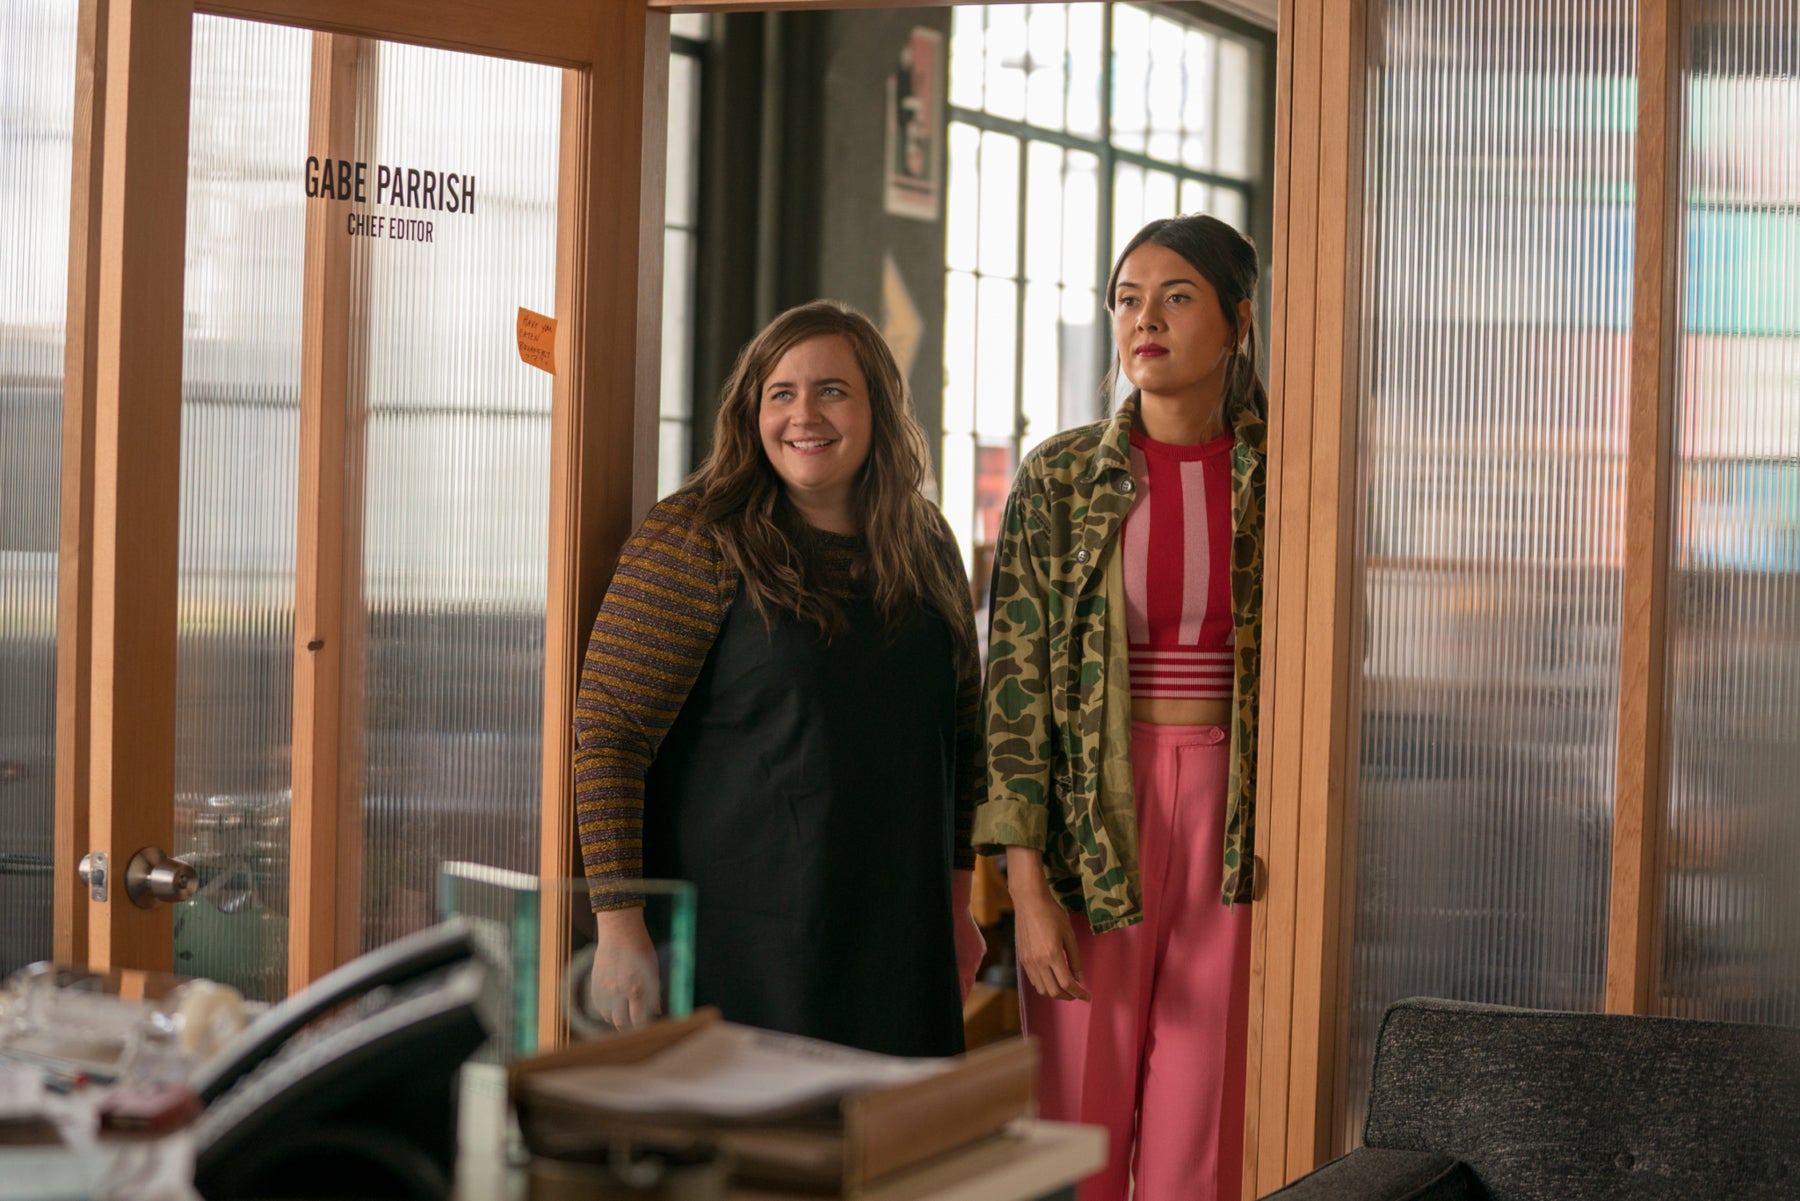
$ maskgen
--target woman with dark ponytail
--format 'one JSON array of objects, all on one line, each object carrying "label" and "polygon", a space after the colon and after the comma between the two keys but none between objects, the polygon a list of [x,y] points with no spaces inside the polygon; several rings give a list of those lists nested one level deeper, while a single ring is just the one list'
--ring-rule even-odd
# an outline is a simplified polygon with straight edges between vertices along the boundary
[{"label": "woman with dark ponytail", "polygon": [[1005,855],[1015,919],[1025,1029],[1043,1045],[1038,1104],[1045,1117],[1106,1125],[1111,1135],[1107,1168],[1081,1186],[1082,1201],[1236,1198],[1240,1194],[1260,627],[1266,395],[1257,373],[1253,302],[1258,269],[1253,245],[1224,222],[1200,215],[1152,221],[1123,248],[1106,287],[1118,363],[1133,389],[1110,419],[1049,438],[1019,469],[996,552],[985,710],[988,786],[973,831],[978,852]]}]

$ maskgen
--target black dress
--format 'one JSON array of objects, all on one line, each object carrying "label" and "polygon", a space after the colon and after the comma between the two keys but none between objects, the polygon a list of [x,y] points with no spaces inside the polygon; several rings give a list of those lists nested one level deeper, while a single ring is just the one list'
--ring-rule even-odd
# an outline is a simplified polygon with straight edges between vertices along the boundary
[{"label": "black dress", "polygon": [[[939,617],[922,611],[891,636],[866,594],[845,600],[848,628],[827,639],[813,623],[782,615],[770,627],[741,594],[733,603],[694,687],[660,748],[646,780],[644,862],[648,876],[691,880],[697,887],[695,1002],[718,1007],[729,1020],[893,1054],[950,1055],[962,1052],[963,1040],[950,894],[954,817],[957,681],[950,630]],[[861,540],[823,536],[838,562],[848,562]]]}]

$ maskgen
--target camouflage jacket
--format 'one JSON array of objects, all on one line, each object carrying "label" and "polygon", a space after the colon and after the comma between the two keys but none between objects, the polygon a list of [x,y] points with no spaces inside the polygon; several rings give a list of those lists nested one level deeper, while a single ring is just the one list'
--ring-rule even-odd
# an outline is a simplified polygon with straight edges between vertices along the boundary
[{"label": "camouflage jacket", "polygon": [[[1097,934],[1141,921],[1136,812],[1130,758],[1131,705],[1120,530],[1136,494],[1130,468],[1129,432],[1137,409],[1134,395],[1108,420],[1047,439],[1022,465],[1007,503],[994,567],[989,664],[985,690],[988,778],[985,798],[976,811],[973,837],[978,852],[995,855],[1011,844],[1041,849],[1052,890],[1068,910],[1085,913]],[[1266,427],[1262,416],[1246,412],[1234,424],[1233,474],[1234,531],[1230,575],[1235,631],[1235,683],[1222,890],[1225,904],[1251,900],[1261,616]]]}]

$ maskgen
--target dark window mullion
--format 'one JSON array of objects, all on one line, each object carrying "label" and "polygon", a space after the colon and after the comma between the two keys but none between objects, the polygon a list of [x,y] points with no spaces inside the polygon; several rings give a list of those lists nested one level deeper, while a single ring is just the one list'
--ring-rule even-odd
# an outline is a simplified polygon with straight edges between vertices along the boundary
[{"label": "dark window mullion", "polygon": [[1180,179],[1197,181],[1213,187],[1219,187],[1240,191],[1249,191],[1254,181],[1222,175],[1215,172],[1193,169],[1180,164],[1154,158],[1134,151],[1114,149],[1113,154],[1118,161],[1138,166],[1148,171],[1156,171],[1176,176]]},{"label": "dark window mullion", "polygon": [[1093,152],[1098,149],[1100,142],[1066,132],[988,113],[983,111],[952,107],[948,111],[949,118],[976,125],[984,130],[1005,133],[1019,138],[1053,142],[1066,148]]},{"label": "dark window mullion", "polygon": [[[1107,282],[1111,267],[1111,240],[1114,215],[1115,151],[1112,144],[1113,124],[1113,3],[1107,3],[1103,18],[1102,41],[1100,115],[1101,142],[1098,149],[1097,212],[1099,224],[1096,240],[1097,268],[1097,298],[1105,312]],[[1111,364],[1113,352],[1110,320],[1097,321],[1098,362]],[[1112,399],[1110,393],[1103,398],[1103,409],[1110,411]]]},{"label": "dark window mullion", "polygon": [[[1050,142],[1065,149],[1108,155],[1120,161],[1198,181],[1212,186],[1243,190],[1254,188],[1258,180],[1227,175],[1214,171],[1191,168],[1179,162],[1155,158],[1140,152],[1118,148],[1105,141],[1091,139],[971,109],[951,107],[947,118],[975,126],[982,130],[1002,133],[1021,139]],[[1103,120],[1110,121],[1110,97],[1104,103]],[[1106,70],[1103,91],[1110,91],[1110,70]]]},{"label": "dark window mullion", "polygon": [[1023,406],[1025,345],[1026,341],[1027,242],[1028,200],[1030,192],[1030,139],[1021,139],[1019,143],[1019,185],[1017,197],[1018,214],[1016,239],[1015,364],[1014,420],[1012,440],[1012,461],[1016,466],[1021,460],[1025,421]]}]

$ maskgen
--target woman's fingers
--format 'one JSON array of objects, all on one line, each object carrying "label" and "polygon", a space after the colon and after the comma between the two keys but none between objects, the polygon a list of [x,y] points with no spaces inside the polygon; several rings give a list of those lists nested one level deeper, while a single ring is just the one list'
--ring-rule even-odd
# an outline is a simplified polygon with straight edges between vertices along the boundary
[{"label": "woman's fingers", "polygon": [[655,959],[631,948],[598,948],[592,977],[591,994],[599,1016],[618,1029],[634,1028],[651,1020],[661,1011]]},{"label": "woman's fingers", "polygon": [[651,1022],[661,1011],[659,968],[654,946],[643,921],[641,910],[604,911],[597,914],[598,936],[590,978],[590,1001],[597,1016],[621,1031]]},{"label": "woman's fingers", "polygon": [[1081,982],[1081,969],[1079,951],[1072,929],[1065,916],[1061,929],[1061,948],[1055,966],[1058,970],[1058,982],[1070,999],[1087,1001],[1092,998]]},{"label": "woman's fingers", "polygon": [[1041,904],[1033,903],[1015,908],[1015,928],[1020,962],[1031,985],[1044,997],[1059,1000],[1088,1000],[1090,996],[1080,982],[1079,956],[1068,914],[1046,895]]},{"label": "woman's fingers", "polygon": [[1041,994],[1050,999],[1066,1001],[1089,1000],[1089,995],[1069,970],[1066,964],[1058,960],[1044,965],[1040,970],[1034,985]]}]

